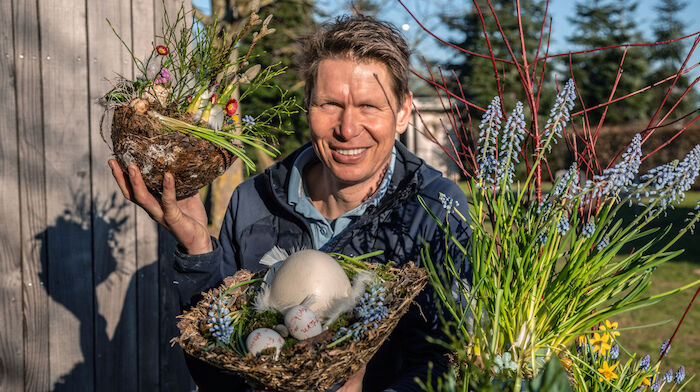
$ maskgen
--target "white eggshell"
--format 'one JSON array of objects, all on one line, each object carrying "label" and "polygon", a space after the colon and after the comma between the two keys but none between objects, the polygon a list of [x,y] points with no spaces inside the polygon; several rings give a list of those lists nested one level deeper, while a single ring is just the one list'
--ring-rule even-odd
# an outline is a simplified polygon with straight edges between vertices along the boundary
[{"label": "white eggshell", "polygon": [[303,302],[319,317],[323,318],[331,306],[334,299],[347,297],[351,290],[351,284],[340,264],[326,253],[315,250],[302,250],[291,255],[283,262],[270,283],[270,302],[275,309],[288,309]]},{"label": "white eggshell", "polygon": [[303,305],[299,305],[293,307],[286,312],[285,317],[285,324],[291,335],[298,340],[303,340],[311,338],[318,335],[323,331],[321,321],[316,316],[312,310]]},{"label": "white eggshell", "polygon": [[284,344],[284,340],[280,335],[280,334],[273,330],[268,328],[260,328],[251,332],[246,339],[246,346],[249,352],[257,354],[266,349],[271,348],[275,348],[275,357],[276,359]]}]

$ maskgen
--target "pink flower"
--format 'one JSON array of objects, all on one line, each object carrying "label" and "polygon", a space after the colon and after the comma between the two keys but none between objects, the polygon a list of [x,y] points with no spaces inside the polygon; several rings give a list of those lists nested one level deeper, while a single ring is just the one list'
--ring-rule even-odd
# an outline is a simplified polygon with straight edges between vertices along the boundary
[{"label": "pink flower", "polygon": [[235,99],[231,99],[226,103],[225,108],[225,110],[227,115],[231,116],[236,113],[238,106],[238,101]]},{"label": "pink flower", "polygon": [[162,45],[158,45],[157,47],[156,45],[156,50],[159,55],[168,55],[169,53],[169,52],[168,48]]},{"label": "pink flower", "polygon": [[216,104],[217,100],[217,98],[216,100],[217,96],[215,92],[210,98],[210,103],[212,104]]},{"label": "pink flower", "polygon": [[162,68],[160,72],[160,77],[159,77],[154,80],[154,84],[165,84],[169,82],[170,78],[171,75],[167,69],[168,68]]}]

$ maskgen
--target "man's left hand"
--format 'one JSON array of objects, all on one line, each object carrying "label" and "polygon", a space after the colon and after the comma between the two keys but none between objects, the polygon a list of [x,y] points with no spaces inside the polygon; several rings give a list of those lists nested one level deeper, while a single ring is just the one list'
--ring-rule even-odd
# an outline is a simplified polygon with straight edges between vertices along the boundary
[{"label": "man's left hand", "polygon": [[361,392],[362,388],[363,378],[365,373],[366,367],[362,367],[362,368],[350,377],[345,383],[337,392]]}]

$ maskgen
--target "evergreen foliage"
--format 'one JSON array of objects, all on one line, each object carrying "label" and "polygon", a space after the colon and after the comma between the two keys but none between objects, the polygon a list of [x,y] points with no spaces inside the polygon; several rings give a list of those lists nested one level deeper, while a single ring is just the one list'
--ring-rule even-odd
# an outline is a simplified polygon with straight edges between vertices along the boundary
[{"label": "evergreen foliage", "polygon": [[[651,48],[651,57],[653,69],[648,78],[650,82],[656,82],[672,76],[678,71],[685,60],[688,43],[686,39],[683,41],[677,41],[662,45],[658,45]],[[684,35],[683,24],[679,17],[688,3],[681,0],[659,0],[655,8],[656,12],[656,22],[653,27],[654,41],[666,41],[678,38]],[[681,75],[678,79],[662,110],[661,115],[665,114],[677,101],[689,85],[688,75]],[[698,96],[692,89],[679,105],[674,110],[673,118],[681,116],[696,108]],[[653,90],[652,101],[654,105],[660,104],[672,82],[667,82]]]},{"label": "evergreen foliage", "polygon": [[[253,50],[255,61],[265,67],[272,64],[281,63],[282,67],[287,67],[286,73],[276,79],[277,85],[295,97],[298,104],[303,107],[304,95],[304,86],[300,72],[295,66],[296,62],[295,57],[299,51],[299,46],[296,41],[303,36],[311,32],[314,26],[313,17],[313,3],[306,0],[278,0],[261,8],[261,13],[275,15],[270,26],[277,29],[274,39],[261,41]],[[305,111],[299,109],[299,114],[287,118],[281,128],[293,130],[293,134],[279,137],[281,156],[285,156],[292,151],[309,140],[309,134]],[[249,96],[245,105],[242,109],[242,115],[250,114],[254,116],[279,101],[281,92],[273,89],[265,89],[262,93]],[[246,51],[248,42],[244,42],[240,50]]]},{"label": "evergreen foliage", "polygon": [[[456,53],[452,61],[444,67],[454,70],[460,80],[467,100],[483,107],[488,104],[497,88],[493,64],[489,58],[484,58],[461,52]],[[445,22],[451,29],[464,32],[463,39],[452,43],[466,50],[489,56],[489,48],[485,38],[480,15],[476,7],[471,7],[466,14],[459,16],[443,16]],[[522,0],[521,5],[521,15],[528,62],[532,62],[537,52],[540,32],[544,15],[545,2],[540,0]],[[522,62],[522,55],[515,2],[510,0],[493,0],[491,2],[510,46],[518,62]],[[494,17],[486,1],[478,0],[477,3],[484,19],[485,29],[495,57],[508,60],[513,60],[501,35]],[[503,105],[511,108],[515,103],[515,97],[523,96],[522,84],[515,66],[497,62],[501,80],[501,90],[505,92]],[[539,55],[543,56],[546,49],[546,36],[542,41]],[[540,77],[542,63],[539,63],[536,78]],[[548,29],[546,25],[543,34],[547,34]],[[541,97],[545,101],[549,101],[548,97]]]},{"label": "evergreen foliage", "polygon": [[[573,34],[568,41],[577,46],[577,50],[584,50],[624,44],[645,42],[635,28],[633,14],[637,6],[637,2],[626,0],[607,1],[598,0],[591,2],[576,2],[576,16],[568,20],[576,27]],[[615,48],[580,54],[572,56],[573,74],[581,92],[581,97],[586,107],[591,107],[608,101],[617,76],[619,66],[625,47]],[[648,85],[646,78],[649,69],[648,52],[647,47],[629,47],[623,65],[623,72],[614,97],[618,97],[631,93]],[[606,124],[617,124],[637,121],[647,119],[652,109],[650,94],[637,94],[624,100],[624,104],[610,106],[606,115]],[[588,113],[591,124],[596,124],[604,112],[604,107]]]}]

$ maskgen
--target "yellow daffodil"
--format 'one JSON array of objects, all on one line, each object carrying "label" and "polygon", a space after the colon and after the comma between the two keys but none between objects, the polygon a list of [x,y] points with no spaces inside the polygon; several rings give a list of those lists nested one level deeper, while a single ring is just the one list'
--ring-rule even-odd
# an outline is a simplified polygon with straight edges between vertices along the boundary
[{"label": "yellow daffodil", "polygon": [[614,370],[619,363],[620,362],[617,362],[611,366],[608,366],[607,360],[603,362],[603,367],[598,369],[601,375],[600,377],[600,381],[608,380],[609,381],[618,378],[618,375],[614,373]]},{"label": "yellow daffodil", "polygon": [[612,324],[609,320],[605,320],[605,325],[602,325],[598,328],[602,331],[604,331],[609,334],[614,338],[615,336],[619,336],[621,334],[616,330],[618,327],[618,322],[612,322]]},{"label": "yellow daffodil", "polygon": [[606,333],[602,334],[602,336],[598,333],[594,333],[593,338],[590,343],[593,347],[593,352],[599,352],[602,356],[606,355],[609,350],[610,350],[611,346],[608,342],[610,339],[610,335]]}]

